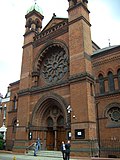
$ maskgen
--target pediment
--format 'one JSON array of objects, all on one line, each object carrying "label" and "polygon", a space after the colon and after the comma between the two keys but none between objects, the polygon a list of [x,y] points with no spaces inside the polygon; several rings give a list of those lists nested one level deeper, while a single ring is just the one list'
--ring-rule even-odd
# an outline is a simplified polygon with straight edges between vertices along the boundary
[{"label": "pediment", "polygon": [[64,21],[68,19],[66,18],[60,18],[54,17],[56,18],[52,18],[44,28],[42,31],[43,31],[47,30],[56,25],[63,22]]}]

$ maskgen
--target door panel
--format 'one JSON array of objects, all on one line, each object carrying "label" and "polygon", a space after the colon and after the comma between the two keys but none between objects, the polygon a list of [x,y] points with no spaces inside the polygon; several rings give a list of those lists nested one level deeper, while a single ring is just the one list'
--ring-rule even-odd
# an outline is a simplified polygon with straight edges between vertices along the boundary
[{"label": "door panel", "polygon": [[47,150],[54,150],[54,141],[55,137],[53,129],[48,129],[47,133],[47,137],[46,144]]},{"label": "door panel", "polygon": [[64,127],[59,127],[57,133],[57,150],[60,150],[61,144],[62,141],[66,141],[66,133],[64,129],[62,128]]}]

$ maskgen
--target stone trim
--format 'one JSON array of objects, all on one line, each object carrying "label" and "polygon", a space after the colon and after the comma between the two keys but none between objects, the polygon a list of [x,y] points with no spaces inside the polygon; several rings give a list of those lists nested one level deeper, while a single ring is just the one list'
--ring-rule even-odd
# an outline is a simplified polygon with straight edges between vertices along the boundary
[{"label": "stone trim", "polygon": [[86,79],[87,80],[88,80],[94,83],[94,77],[88,73],[87,72],[83,73],[82,73],[70,76],[71,77],[66,80],[63,80],[60,82],[53,84],[49,84],[45,86],[41,87],[40,86],[28,88],[27,89],[21,90],[18,92],[18,96],[22,96],[26,95],[39,93],[45,91],[51,90],[57,88],[67,86],[71,84],[69,83],[73,83],[81,81]]}]

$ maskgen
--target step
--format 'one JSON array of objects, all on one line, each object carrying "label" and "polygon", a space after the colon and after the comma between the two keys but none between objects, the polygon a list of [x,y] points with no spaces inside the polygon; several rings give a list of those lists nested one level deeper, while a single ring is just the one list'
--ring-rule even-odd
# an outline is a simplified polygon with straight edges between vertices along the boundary
[{"label": "step", "polygon": [[[43,150],[39,150],[38,152],[37,150],[37,155],[43,157],[49,157],[62,158],[62,154],[61,151],[51,151]],[[29,150],[27,154],[28,155],[34,155],[34,150]]]}]

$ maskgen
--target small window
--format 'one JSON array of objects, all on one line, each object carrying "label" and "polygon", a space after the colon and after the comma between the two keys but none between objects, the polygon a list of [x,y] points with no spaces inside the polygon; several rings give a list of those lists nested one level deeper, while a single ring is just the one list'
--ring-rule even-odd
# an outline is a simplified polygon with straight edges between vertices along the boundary
[{"label": "small window", "polygon": [[115,90],[114,81],[113,73],[112,72],[108,72],[108,83],[109,91],[114,91]]},{"label": "small window", "polygon": [[98,77],[99,81],[99,84],[100,94],[103,94],[105,91],[104,78],[102,74],[101,73]]},{"label": "small window", "polygon": [[93,96],[93,85],[94,84],[90,83],[90,88],[91,96]]},{"label": "small window", "polygon": [[5,120],[6,118],[6,105],[5,103],[4,110],[4,115],[3,116]]},{"label": "small window", "polygon": [[13,109],[16,110],[17,108],[17,100],[16,95],[13,100]]},{"label": "small window", "polygon": [[15,133],[16,132],[17,120],[16,118],[13,122],[13,132]]},{"label": "small window", "polygon": [[120,70],[119,68],[117,73],[118,77],[118,86],[120,90]]}]

